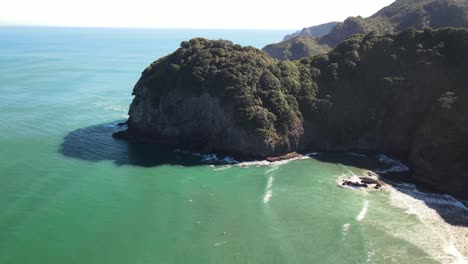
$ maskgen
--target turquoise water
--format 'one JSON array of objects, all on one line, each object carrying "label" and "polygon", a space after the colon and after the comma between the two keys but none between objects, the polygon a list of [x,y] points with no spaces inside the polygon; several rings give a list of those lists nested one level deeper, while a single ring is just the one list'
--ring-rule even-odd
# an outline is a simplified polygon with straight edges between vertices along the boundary
[{"label": "turquoise water", "polygon": [[426,229],[420,218],[391,203],[391,194],[384,192],[365,192],[336,188],[336,181],[340,176],[363,172],[359,168],[312,158],[290,162],[286,164],[214,165],[204,163],[197,157],[154,146],[129,145],[111,138],[109,134],[119,129],[115,124],[125,118],[131,99],[131,91],[141,72],[150,62],[176,49],[181,41],[197,36],[229,39],[241,44],[260,47],[281,39],[286,31],[251,31],[115,29],[17,28],[0,28],[0,211],[0,263],[28,264],[35,263],[314,263],[444,263],[444,258],[435,259],[443,251],[435,238],[430,248],[416,237]]}]

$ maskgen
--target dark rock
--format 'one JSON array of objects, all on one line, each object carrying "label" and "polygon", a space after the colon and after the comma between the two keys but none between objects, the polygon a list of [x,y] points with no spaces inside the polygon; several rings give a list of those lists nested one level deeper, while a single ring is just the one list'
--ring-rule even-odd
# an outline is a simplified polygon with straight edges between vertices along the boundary
[{"label": "dark rock", "polygon": [[345,178],[338,181],[338,185],[342,187],[349,186],[349,187],[358,188],[369,188],[378,189],[382,188],[384,184],[380,181],[379,180],[367,177],[358,177],[355,176],[351,177]]},{"label": "dark rock", "polygon": [[294,152],[293,152],[285,155],[273,157],[269,157],[265,160],[272,162],[280,161],[285,160],[296,158],[304,157],[302,156],[304,155]]},{"label": "dark rock", "polygon": [[131,141],[135,140],[134,136],[130,134],[127,130],[123,130],[125,131],[119,131],[112,134],[113,139],[114,138],[126,140]]}]

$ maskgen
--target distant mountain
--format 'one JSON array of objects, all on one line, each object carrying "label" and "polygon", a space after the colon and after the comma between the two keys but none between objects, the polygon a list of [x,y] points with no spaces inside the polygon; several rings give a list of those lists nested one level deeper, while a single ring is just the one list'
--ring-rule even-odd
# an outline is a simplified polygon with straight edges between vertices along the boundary
[{"label": "distant mountain", "polygon": [[264,47],[263,50],[267,52],[271,56],[278,59],[283,60],[294,60],[310,56],[321,53],[326,53],[332,49],[327,45],[321,45],[317,43],[316,38],[310,37],[298,36],[291,39],[286,40],[276,44],[271,44]]},{"label": "distant mountain", "polygon": [[373,31],[380,35],[388,33],[393,33],[393,25],[386,19],[381,17],[369,18],[364,18],[359,16],[357,17],[348,17],[344,22],[336,24],[326,36],[325,34],[322,38],[318,39],[318,43],[322,45],[327,45],[331,47],[334,47],[352,35],[357,34],[366,34]]},{"label": "distant mountain", "polygon": [[[368,18],[359,17],[349,17],[343,22],[337,23],[331,28],[329,33],[317,38],[308,37],[310,40],[299,39],[292,34],[293,38],[287,39],[288,43],[281,42],[268,45],[264,49],[271,56],[281,60],[290,59],[296,59],[316,55],[325,52],[329,48],[335,47],[342,41],[355,34],[366,34],[373,31],[380,35],[396,32],[400,32],[411,27],[420,30],[425,28],[458,27],[468,28],[468,0],[398,0],[389,6],[382,9],[375,14]],[[300,50],[291,48],[297,45],[307,45]],[[315,47],[323,47],[319,50]],[[288,54],[288,56],[282,56],[282,54]],[[301,52],[305,50],[310,52]]]},{"label": "distant mountain", "polygon": [[320,37],[329,33],[331,30],[338,22],[331,22],[323,24],[322,24],[306,28],[304,28],[301,30],[299,30],[294,33],[284,36],[283,41],[294,38],[299,36],[302,37]]}]

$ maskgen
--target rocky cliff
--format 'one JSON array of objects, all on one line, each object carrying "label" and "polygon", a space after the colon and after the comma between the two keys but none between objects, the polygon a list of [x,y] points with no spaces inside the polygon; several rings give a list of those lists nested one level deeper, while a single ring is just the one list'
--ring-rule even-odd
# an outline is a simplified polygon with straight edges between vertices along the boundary
[{"label": "rocky cliff", "polygon": [[398,34],[379,35],[372,33],[364,36],[356,35],[340,44],[328,54],[291,62],[272,59],[265,53],[254,48],[235,45],[230,42],[196,39],[183,43],[176,52],[155,62],[144,71],[133,92],[135,96],[129,111],[128,130],[118,135],[133,139],[182,144],[206,151],[213,151],[247,157],[264,157],[278,155],[293,151],[363,151],[396,153],[408,160],[421,181],[433,186],[442,191],[466,197],[468,161],[468,103],[468,31],[463,29],[446,29],[434,31],[427,29],[423,31],[408,30]]},{"label": "rocky cliff", "polygon": [[293,95],[301,90],[301,86],[297,81],[289,83],[285,76],[291,75],[297,79],[300,74],[296,66],[291,63],[283,63],[279,64],[265,53],[252,47],[242,47],[227,41],[210,41],[199,38],[182,43],[180,48],[174,53],[155,62],[144,71],[133,92],[135,96],[129,111],[128,133],[120,135],[146,140],[155,140],[187,145],[207,151],[223,152],[246,157],[264,157],[270,155],[277,155],[297,149],[303,132],[302,123],[302,116]]}]

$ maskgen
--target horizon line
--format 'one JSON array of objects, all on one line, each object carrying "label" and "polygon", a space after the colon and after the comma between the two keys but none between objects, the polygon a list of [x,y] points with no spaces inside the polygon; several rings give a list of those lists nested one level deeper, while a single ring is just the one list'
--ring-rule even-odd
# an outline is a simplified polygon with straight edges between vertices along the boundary
[{"label": "horizon line", "polygon": [[137,27],[129,26],[131,27],[119,26],[79,26],[57,25],[28,25],[0,24],[0,27],[6,27],[25,28],[29,27],[29,28],[33,27],[40,28],[70,28],[103,29],[150,29],[173,30],[253,30],[251,31],[258,30],[285,31],[289,31],[300,30],[306,27],[298,28],[215,28],[217,27],[210,28],[206,28],[202,27],[198,28],[180,27]]}]

